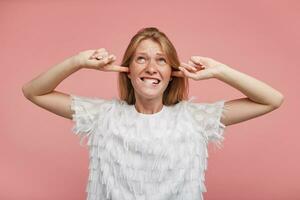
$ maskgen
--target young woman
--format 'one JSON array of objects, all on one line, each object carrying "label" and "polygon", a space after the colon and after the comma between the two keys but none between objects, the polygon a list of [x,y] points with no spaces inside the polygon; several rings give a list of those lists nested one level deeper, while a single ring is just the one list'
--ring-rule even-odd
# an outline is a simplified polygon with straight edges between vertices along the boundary
[{"label": "young woman", "polygon": [[[134,200],[162,200],[173,199],[193,200],[203,199],[202,192],[206,191],[204,183],[204,173],[207,167],[207,146],[210,141],[220,145],[224,138],[223,133],[226,126],[242,122],[263,115],[276,109],[283,103],[283,95],[279,92],[266,84],[213,59],[193,55],[187,63],[180,63],[175,48],[165,34],[154,27],[141,29],[132,39],[126,50],[120,66],[113,64],[116,57],[103,48],[96,50],[87,50],[69,58],[45,72],[23,86],[24,96],[35,104],[53,113],[74,121],[74,126],[72,130],[83,138],[87,136],[90,156],[89,178],[86,190],[88,200]],[[120,99],[106,99],[86,97],[63,93],[55,90],[58,84],[75,72],[83,68],[119,72],[119,88]],[[196,103],[188,98],[188,77],[196,81],[214,78],[226,83],[242,92],[247,97],[228,101],[220,100],[213,103]]]}]

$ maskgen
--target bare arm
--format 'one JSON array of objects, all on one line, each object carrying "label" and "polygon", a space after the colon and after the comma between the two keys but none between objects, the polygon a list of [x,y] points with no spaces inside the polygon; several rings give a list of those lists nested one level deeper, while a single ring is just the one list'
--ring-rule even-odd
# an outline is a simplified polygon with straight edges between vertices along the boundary
[{"label": "bare arm", "polygon": [[[49,69],[48,71],[44,72],[29,82],[25,84],[22,88],[23,93],[26,98],[35,104],[57,115],[70,119],[72,119],[73,112],[70,107],[71,103],[71,99],[70,95],[59,91],[55,91],[55,89],[62,81],[75,72],[82,68],[96,69],[103,71],[119,71],[126,72],[129,68],[119,66],[111,65],[111,63],[115,61],[115,55],[109,55],[107,51],[103,48],[96,50],[87,50],[69,58],[58,64]],[[102,56],[104,59],[98,59],[98,56]]]},{"label": "bare arm", "polygon": [[193,55],[189,61],[189,64],[181,63],[182,67],[179,66],[180,72],[176,71],[172,75],[181,77],[184,76],[191,78],[195,80],[202,80],[211,78],[215,78],[224,82],[242,92],[247,97],[243,98],[235,99],[225,102],[224,116],[222,114],[221,122],[227,126],[245,121],[263,115],[276,109],[280,107],[284,100],[284,96],[281,93],[265,83],[250,76],[234,69],[213,59],[207,57],[194,56]]},{"label": "bare arm", "polygon": [[216,78],[228,84],[237,89],[247,96],[246,98],[235,99],[225,102],[225,107],[228,108],[224,110],[224,116],[221,120],[225,125],[229,125],[234,124],[241,122],[263,115],[272,111],[280,107],[283,102],[284,98],[283,94],[273,88],[265,83],[250,76],[227,66],[223,65],[218,68],[215,75]]},{"label": "bare arm", "polygon": [[22,88],[23,93],[26,98],[35,104],[53,113],[66,118],[72,119],[72,115],[73,113],[70,108],[71,100],[69,95],[61,92],[55,91],[55,88],[66,78],[72,74],[80,69],[75,63],[74,57],[71,57],[56,65],[48,70],[49,71],[44,72],[29,82],[25,84]]}]

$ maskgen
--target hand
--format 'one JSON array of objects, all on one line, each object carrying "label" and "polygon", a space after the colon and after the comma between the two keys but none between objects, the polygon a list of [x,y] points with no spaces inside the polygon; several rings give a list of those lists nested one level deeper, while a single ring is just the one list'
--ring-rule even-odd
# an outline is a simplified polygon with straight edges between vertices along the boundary
[{"label": "hand", "polygon": [[196,56],[192,56],[188,62],[188,64],[182,62],[180,67],[179,68],[180,71],[174,71],[173,70],[172,75],[178,77],[186,77],[190,78],[194,80],[202,80],[211,78],[215,78],[218,71],[225,65],[221,63],[216,61],[211,58],[205,57]]},{"label": "hand", "polygon": [[81,68],[96,69],[96,70],[105,71],[125,72],[129,72],[129,69],[130,68],[111,64],[116,60],[116,58],[113,54],[109,54],[104,48],[99,48],[101,49],[93,50],[86,50],[79,53],[75,56],[74,55],[75,64]]}]

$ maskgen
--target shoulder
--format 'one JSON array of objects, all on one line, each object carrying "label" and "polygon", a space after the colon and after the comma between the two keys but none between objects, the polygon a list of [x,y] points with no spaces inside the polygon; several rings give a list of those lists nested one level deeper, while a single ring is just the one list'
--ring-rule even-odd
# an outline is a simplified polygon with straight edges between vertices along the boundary
[{"label": "shoulder", "polygon": [[107,99],[105,98],[101,98],[93,96],[82,96],[70,94],[72,100],[71,104],[71,108],[76,111],[87,112],[85,113],[95,114],[99,112],[99,111],[106,112],[107,112],[112,109],[119,105],[123,105],[126,103],[125,102],[116,98]]},{"label": "shoulder", "polygon": [[188,100],[182,102],[183,108],[189,116],[199,122],[210,122],[214,123],[215,121],[219,121],[223,113],[225,102],[223,99],[211,102],[195,102],[196,97],[193,97]]},{"label": "shoulder", "polygon": [[194,97],[189,98],[191,99],[182,102],[185,108],[191,110],[189,111],[203,112],[208,113],[206,114],[213,113],[217,110],[218,110],[224,106],[225,102],[223,99],[211,102],[198,102],[194,101],[198,98]]}]

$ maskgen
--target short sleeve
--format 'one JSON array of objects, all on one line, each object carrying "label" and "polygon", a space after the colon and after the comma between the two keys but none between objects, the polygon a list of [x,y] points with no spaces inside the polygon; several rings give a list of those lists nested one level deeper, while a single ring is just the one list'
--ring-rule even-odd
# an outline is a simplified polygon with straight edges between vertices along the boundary
[{"label": "short sleeve", "polygon": [[212,103],[196,103],[190,102],[189,105],[190,111],[196,123],[195,126],[198,126],[209,142],[212,142],[215,143],[219,148],[224,139],[224,131],[226,127],[221,121],[221,118],[224,113],[225,107],[225,100],[220,100]]},{"label": "short sleeve", "polygon": [[86,137],[88,136],[92,133],[92,129],[93,130],[100,112],[101,112],[101,109],[107,100],[93,97],[88,97],[78,96],[71,94],[71,110],[75,111],[74,112],[72,116],[72,120],[74,124],[72,128],[72,132],[81,137],[80,145],[85,136]]}]

